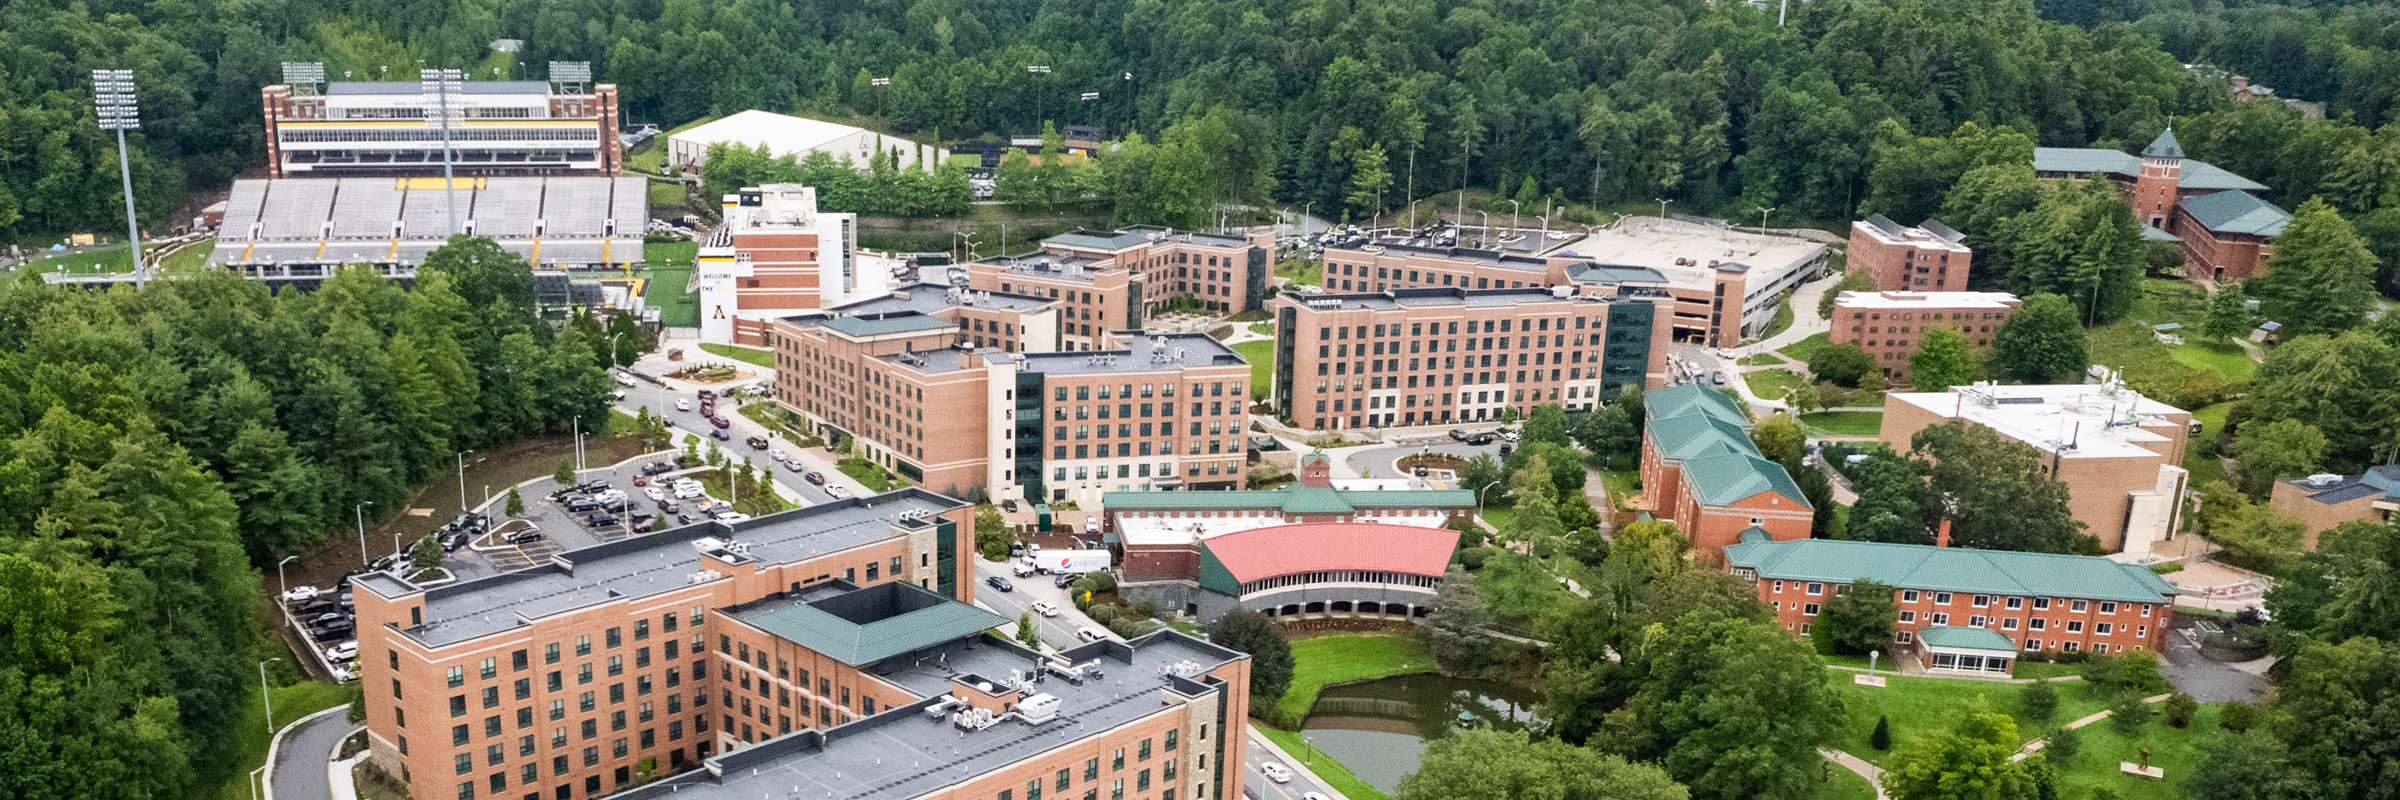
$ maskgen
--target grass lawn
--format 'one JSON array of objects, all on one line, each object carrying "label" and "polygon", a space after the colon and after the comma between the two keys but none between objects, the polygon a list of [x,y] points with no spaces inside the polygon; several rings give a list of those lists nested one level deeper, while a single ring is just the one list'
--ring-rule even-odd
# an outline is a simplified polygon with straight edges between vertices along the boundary
[{"label": "grass lawn", "polygon": [[[733,504],[736,511],[754,516],[768,514],[790,509],[792,505],[772,492],[755,489],[741,493],[738,501]],[[705,470],[695,475],[710,497],[722,500],[732,497],[731,473],[738,470],[729,460],[727,469]],[[763,487],[763,483],[771,479],[772,465],[757,464],[758,460],[754,455],[752,461],[759,482],[754,487]]]},{"label": "grass lawn", "polygon": [[1301,718],[1312,705],[1322,687],[1329,684],[1435,671],[1436,667],[1431,650],[1424,641],[1410,636],[1375,634],[1342,634],[1312,637],[1291,644],[1296,667],[1289,688],[1276,705],[1278,711],[1287,718]]},{"label": "grass lawn", "polygon": [[1838,411],[1834,412],[1818,412],[1801,415],[1800,420],[1804,426],[1827,435],[1873,436],[1879,433],[1884,412]]},{"label": "grass lawn", "polygon": [[2064,664],[2055,664],[2044,662],[2020,660],[2016,666],[2013,676],[2020,679],[2055,679],[2071,676],[2080,676],[2082,668],[2080,665]]},{"label": "grass lawn", "polygon": [[1274,324],[1270,323],[1255,323],[1248,326],[1249,331],[1258,335],[1273,336],[1277,333]]},{"label": "grass lawn", "polygon": [[2228,382],[2248,381],[2255,377],[2258,366],[2240,346],[2229,340],[2208,339],[2192,336],[2185,339],[2186,345],[2171,348],[2171,356],[2178,362],[2197,369],[2213,371]]},{"label": "grass lawn", "polygon": [[129,248],[121,244],[110,247],[102,247],[76,252],[63,253],[54,257],[32,259],[22,266],[23,270],[36,273],[63,272],[74,275],[92,275],[127,272],[131,269],[128,257]]},{"label": "grass lawn", "polygon": [[215,240],[208,238],[181,250],[166,259],[161,266],[162,271],[171,273],[188,272],[205,266],[215,247]]},{"label": "grass lawn", "polygon": [[1274,274],[1279,277],[1290,278],[1293,284],[1323,286],[1323,262],[1300,259],[1289,259],[1279,263]]},{"label": "grass lawn", "polygon": [[647,304],[659,308],[661,325],[665,327],[697,327],[701,321],[697,292],[685,292],[694,267],[697,243],[682,242],[645,244],[644,257],[647,266],[642,274],[647,280],[644,289],[644,299]]},{"label": "grass lawn", "polygon": [[775,366],[773,352],[761,349],[712,343],[702,343],[698,346],[705,351],[719,356],[737,359],[761,367],[771,368]]},{"label": "grass lawn", "polygon": [[1866,778],[1838,765],[1833,765],[1830,770],[1831,780],[1820,784],[1815,796],[1820,800],[1872,800],[1876,797],[1875,788]]},{"label": "grass lawn", "polygon": [[1792,294],[1787,292],[1779,302],[1778,307],[1769,324],[1760,335],[1760,340],[1771,338],[1782,333],[1790,327],[1794,321],[1794,313],[1791,307]]},{"label": "grass lawn", "polygon": [[[2095,788],[2106,785],[2126,800],[2177,800],[2185,797],[2186,780],[2194,773],[2204,747],[2228,733],[2217,725],[2223,704],[2203,704],[2186,729],[2177,729],[2165,724],[2163,710],[2132,737],[2117,734],[2106,720],[2080,728],[2081,748],[2072,763],[2060,766],[2060,795],[2064,797],[2090,797]],[[2119,762],[2140,763],[2142,749],[2148,748],[2150,765],[2163,769],[2167,777],[2162,781],[2146,781],[2122,773]],[[2062,693],[2062,714],[2071,693]]]},{"label": "grass lawn", "polygon": [[890,474],[878,465],[864,459],[855,457],[849,457],[841,460],[837,465],[838,471],[858,481],[872,492],[879,493],[889,491],[898,483]]},{"label": "grass lawn", "polygon": [[1770,366],[1788,363],[1786,360],[1771,353],[1761,353],[1739,359],[1737,363],[1744,366]]},{"label": "grass lawn", "polygon": [[1309,744],[1302,740],[1302,734],[1284,731],[1262,725],[1255,725],[1255,729],[1295,758],[1305,762],[1309,769],[1322,778],[1336,791],[1352,800],[1389,800],[1390,796],[1359,779],[1344,765],[1319,751],[1312,758]]},{"label": "grass lawn", "polygon": [[[1873,750],[1868,743],[1879,717],[1889,717],[1894,744],[1907,741],[1910,737],[1947,728],[1955,722],[1957,710],[1971,708],[1981,695],[1990,709],[2010,714],[2017,722],[2020,742],[2041,735],[2046,726],[2023,717],[2020,698],[2023,685],[1959,679],[1888,676],[1886,688],[1857,685],[1852,679],[1857,673],[1845,670],[1828,670],[1828,679],[1842,699],[1847,719],[1833,747],[1874,762],[1887,754]],[[2062,725],[2105,708],[2106,704],[2067,684],[2057,687],[2058,706],[2051,721]],[[2093,752],[2091,730],[2104,725],[2084,727],[2086,753]]]},{"label": "grass lawn", "polygon": [[647,183],[646,196],[648,205],[654,209],[665,209],[670,211],[654,212],[655,216],[668,219],[679,218],[688,201],[687,195],[681,184],[671,181],[655,180]]},{"label": "grass lawn", "polygon": [[1805,383],[1803,376],[1790,370],[1777,368],[1744,373],[1744,377],[1753,393],[1764,399],[1780,399]]},{"label": "grass lawn", "polygon": [[653,242],[644,244],[643,257],[646,265],[653,269],[669,266],[692,266],[696,257],[698,243],[692,240],[684,239],[670,242]]},{"label": "grass lawn", "polygon": [[1612,502],[1625,496],[1640,492],[1639,470],[1602,470],[1601,475],[1603,484]]},{"label": "grass lawn", "polygon": [[1795,361],[1805,363],[1819,349],[1830,343],[1830,333],[1818,333],[1782,348],[1777,351]]},{"label": "grass lawn", "polygon": [[1251,382],[1253,398],[1264,398],[1271,383],[1271,374],[1274,356],[1273,349],[1275,342],[1270,340],[1239,343],[1230,347],[1248,361],[1252,368],[1252,378]]},{"label": "grass lawn", "polygon": [[791,427],[784,422],[778,406],[769,402],[750,402],[739,407],[738,412],[742,415],[781,433],[787,440],[796,441],[802,437],[797,436]]},{"label": "grass lawn", "polygon": [[1508,531],[1513,523],[1514,509],[1509,506],[1486,507],[1481,513],[1483,520],[1502,533]]},{"label": "grass lawn", "polygon": [[2231,485],[2232,481],[2219,458],[2202,456],[2200,442],[2202,438],[2214,439],[2225,426],[2232,403],[2226,402],[2203,407],[2192,412],[2193,419],[2203,424],[2202,433],[2195,436],[2188,446],[2181,466],[2191,473],[2189,484],[2196,488],[2213,479]]},{"label": "grass lawn", "polygon": [[[249,772],[264,765],[270,741],[258,696],[246,693],[247,701],[239,705],[240,717],[233,726],[240,739],[240,758],[237,776],[211,792],[198,790],[193,796],[212,800],[250,800],[253,796]],[[287,725],[309,714],[346,703],[350,696],[343,686],[317,681],[304,681],[274,689],[271,698],[274,709],[274,722],[279,726]]]}]

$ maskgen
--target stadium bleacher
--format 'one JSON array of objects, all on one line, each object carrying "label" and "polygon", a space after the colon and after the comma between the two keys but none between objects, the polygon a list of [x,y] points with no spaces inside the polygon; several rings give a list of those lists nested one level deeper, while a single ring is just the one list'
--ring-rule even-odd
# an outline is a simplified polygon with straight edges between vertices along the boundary
[{"label": "stadium bleacher", "polygon": [[[210,262],[243,271],[246,276],[269,280],[321,278],[327,265],[362,263],[385,267],[392,275],[407,273],[447,240],[449,192],[405,179],[373,178],[236,180]],[[638,178],[576,177],[498,177],[461,182],[456,192],[460,225],[534,261],[537,267],[569,269],[618,268],[642,258],[641,236],[648,220],[645,180]]]}]

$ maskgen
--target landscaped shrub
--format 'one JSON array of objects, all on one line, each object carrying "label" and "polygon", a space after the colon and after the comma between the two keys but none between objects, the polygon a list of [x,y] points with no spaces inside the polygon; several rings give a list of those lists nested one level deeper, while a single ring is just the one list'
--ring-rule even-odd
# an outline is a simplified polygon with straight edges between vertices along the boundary
[{"label": "landscaped shrub", "polygon": [[2080,732],[2075,728],[2061,728],[2049,734],[2043,751],[2051,762],[2063,768],[2071,763],[2080,749]]},{"label": "landscaped shrub", "polygon": [[1888,716],[1879,716],[1878,722],[1870,737],[1870,746],[1878,751],[1888,751],[1892,743],[1888,720]]},{"label": "landscaped shrub", "polygon": [[1118,617],[1119,611],[1118,607],[1113,605],[1097,604],[1087,609],[1087,614],[1096,622],[1104,626],[1107,625]]},{"label": "landscaped shrub", "polygon": [[2257,711],[2255,707],[2241,701],[2233,701],[2225,704],[2220,713],[2220,726],[2228,730],[2238,733],[2245,732],[2257,723]]},{"label": "landscaped shrub", "polygon": [[2180,729],[2188,727],[2198,708],[2197,700],[2187,694],[2177,692],[2164,701],[2164,712],[2166,720],[2172,727]]},{"label": "landscaped shrub", "polygon": [[2143,702],[2138,695],[2128,693],[2115,702],[2111,704],[2109,721],[2112,730],[2121,735],[2129,737],[2138,733],[2151,719],[2154,713],[2149,704]]},{"label": "landscaped shrub", "polygon": [[2026,718],[2037,721],[2048,721],[2055,712],[2058,700],[2055,688],[2048,680],[2042,679],[2025,685],[2021,692],[2021,700]]}]

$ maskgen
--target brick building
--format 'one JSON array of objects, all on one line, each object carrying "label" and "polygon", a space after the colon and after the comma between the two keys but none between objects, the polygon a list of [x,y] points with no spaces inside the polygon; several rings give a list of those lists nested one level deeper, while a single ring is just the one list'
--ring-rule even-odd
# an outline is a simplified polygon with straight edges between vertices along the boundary
[{"label": "brick building", "polygon": [[724,198],[721,224],[710,232],[697,251],[694,280],[700,287],[701,337],[704,341],[764,347],[774,320],[781,316],[839,306],[891,292],[894,262],[859,249],[856,240],[856,215],[819,212],[814,189],[794,183],[745,188]]},{"label": "brick building", "polygon": [[2114,377],[2100,385],[2001,386],[1982,383],[1941,392],[1888,393],[1879,439],[1899,452],[1909,452],[1916,431],[1954,419],[1994,429],[2002,436],[2039,450],[2045,473],[2068,486],[2070,512],[2109,551],[2138,555],[2148,553],[2154,543],[2171,539],[2180,527],[2181,498],[2190,476],[2180,465],[2188,439],[2191,414],[2129,391]]},{"label": "brick building", "polygon": [[1719,558],[1722,550],[1753,534],[1777,541],[1806,538],[1811,534],[1814,509],[1784,467],[1762,457],[1748,436],[1749,417],[1729,396],[1696,384],[1682,384],[1643,394],[1646,414],[1640,466],[1646,503],[1659,517],[1675,522],[1695,548],[1710,558]]},{"label": "brick building", "polygon": [[2146,239],[2179,242],[2185,257],[2187,274],[2207,276],[2215,280],[2244,280],[2264,274],[2272,251],[2272,241],[2290,220],[2290,214],[2256,196],[2268,187],[2208,163],[2186,158],[2171,129],[2161,133],[2138,157],[2114,150],[2090,148],[2035,148],[2034,168],[2041,179],[2080,180],[2096,174],[2114,182],[2144,228]]},{"label": "brick building", "polygon": [[1150,336],[1124,331],[1099,335],[1104,349],[1053,353],[1065,306],[1057,300],[1013,294],[941,290],[922,284],[905,299],[868,302],[833,313],[800,315],[776,321],[774,400],[805,429],[821,436],[850,436],[861,455],[913,482],[963,496],[980,486],[994,499],[1096,503],[1105,491],[1142,488],[1230,489],[1242,486],[1249,365],[1237,353],[1203,333]]},{"label": "brick building", "polygon": [[1459,540],[1456,532],[1445,528],[1351,522],[1303,524],[1258,528],[1207,538],[1200,543],[1198,617],[1212,620],[1239,607],[1286,621],[1332,617],[1415,620],[1426,616]]},{"label": "brick building", "polygon": [[[723,610],[783,593],[906,583],[937,599],[972,602],[971,533],[967,505],[915,488],[872,497],[836,501],[728,525],[710,522],[561,554],[544,565],[488,578],[426,588],[381,572],[356,579],[360,684],[364,686],[371,757],[422,797],[591,797],[627,787],[645,765],[659,774],[683,771],[700,760],[787,732],[749,713],[728,725],[722,714],[767,706],[746,699],[728,708],[734,686],[749,688],[752,666],[717,648],[741,624],[727,620]],[[776,705],[801,728],[834,728],[888,707],[863,705],[866,696],[893,698],[866,673],[837,671],[799,697],[823,710],[810,717]]]},{"label": "brick building", "polygon": [[1044,239],[1038,253],[974,261],[966,266],[968,286],[977,290],[1050,297],[1062,302],[1062,350],[1099,350],[1108,331],[1141,329],[1145,317],[1176,302],[1195,302],[1213,314],[1236,314],[1259,307],[1264,297],[1275,239],[1271,228],[1235,236],[1140,227],[1111,232],[1076,231]]},{"label": "brick building", "polygon": [[1326,243],[1324,288],[1334,293],[1446,288],[1469,290],[1573,287],[1570,292],[1614,296],[1634,286],[1666,297],[1672,341],[1728,348],[1768,326],[1782,297],[1799,284],[1822,273],[1829,251],[1824,244],[1800,238],[1737,232],[1724,225],[1652,218],[1629,218],[1614,226],[1571,238],[1537,255],[1352,237]]},{"label": "brick building", "polygon": [[1965,292],[1971,265],[1972,251],[1962,243],[1964,235],[1931,218],[1916,227],[1904,227],[1877,213],[1853,224],[1849,238],[1848,261],[1850,270],[1864,269],[1872,277],[1875,290],[1889,292]]},{"label": "brick building", "polygon": [[1749,538],[1724,550],[1729,573],[1751,582],[1787,630],[1806,637],[1825,604],[1849,592],[1855,581],[1870,580],[1894,587],[1897,610],[1894,643],[1936,672],[2012,672],[2016,652],[2064,651],[2114,655],[2130,650],[2162,651],[2177,589],[2145,567],[2094,557],[1819,539],[1780,541]]},{"label": "brick building", "polygon": [[2400,514],[2400,465],[2383,465],[2370,468],[2360,475],[2323,474],[2280,480],[2272,488],[2269,504],[2276,512],[2299,519],[2307,524],[2305,550],[2316,551],[2320,534],[2345,522],[2356,521],[2386,522]]},{"label": "brick building", "polygon": [[1882,373],[1894,386],[1909,383],[1910,359],[1916,352],[1926,332],[1940,326],[1958,331],[1973,349],[1987,350],[2000,328],[2022,302],[2012,294],[1991,292],[1941,291],[1879,291],[1875,292],[1844,292],[1835,299],[1830,341],[1857,344],[1877,361]]},{"label": "brick building", "polygon": [[[421,82],[413,81],[342,81],[267,85],[261,89],[269,177],[442,177],[444,169],[444,128],[440,124],[442,97],[429,96]],[[518,176],[617,176],[622,165],[616,85],[587,81],[459,81],[447,96],[451,119],[448,130],[450,171],[457,177]],[[623,221],[638,231],[647,218]]]},{"label": "brick building", "polygon": [[1279,414],[1308,429],[1339,429],[1497,419],[1511,407],[1524,416],[1536,405],[1555,404],[1571,409],[1591,409],[1626,386],[1650,386],[1664,382],[1670,321],[1663,309],[1669,300],[1655,291],[1627,290],[1615,297],[1577,296],[1570,290],[1435,288],[1389,289],[1377,294],[1334,294],[1298,298],[1278,304],[1274,404]]}]

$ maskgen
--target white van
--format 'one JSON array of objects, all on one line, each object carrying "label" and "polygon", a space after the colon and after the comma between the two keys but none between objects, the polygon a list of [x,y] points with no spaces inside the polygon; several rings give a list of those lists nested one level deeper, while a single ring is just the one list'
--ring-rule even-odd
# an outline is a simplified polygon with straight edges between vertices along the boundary
[{"label": "white van", "polygon": [[1034,573],[1035,569],[1031,564],[1024,560],[1012,562],[1012,573],[1016,576],[1022,578],[1030,575]]},{"label": "white van", "polygon": [[1082,642],[1095,642],[1109,638],[1107,633],[1097,628],[1089,626],[1079,627],[1076,633],[1077,639]]}]

